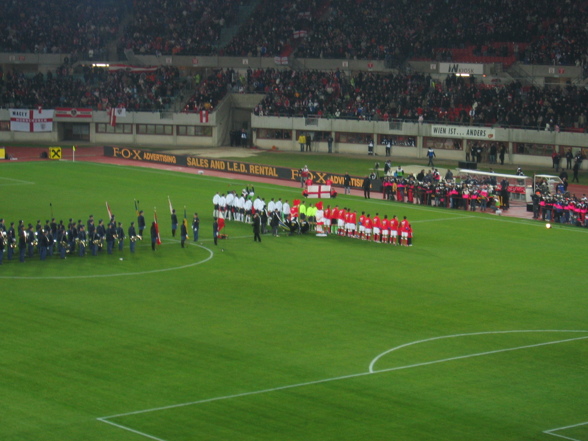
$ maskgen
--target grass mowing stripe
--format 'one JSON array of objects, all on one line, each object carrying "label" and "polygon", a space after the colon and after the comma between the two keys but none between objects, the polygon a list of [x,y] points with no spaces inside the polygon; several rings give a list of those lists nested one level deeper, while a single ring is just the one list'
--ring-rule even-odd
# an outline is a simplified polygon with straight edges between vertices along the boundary
[{"label": "grass mowing stripe", "polygon": [[[224,400],[279,391],[325,383],[328,382],[339,381],[364,376],[391,372],[459,360],[525,349],[588,339],[588,336],[574,338],[540,343],[471,354],[409,365],[378,370],[373,370],[373,365],[383,354],[377,357],[370,363],[369,370],[366,372],[313,381],[250,392],[224,396],[160,407],[97,418],[98,420],[103,421],[128,416],[154,412]],[[437,339],[452,338],[463,336],[478,335],[498,333],[549,332],[588,332],[588,331],[569,331],[565,330],[559,331],[522,331],[506,331],[488,332],[447,336],[424,340],[403,345],[386,352],[385,354],[398,349],[427,341],[432,341]]]}]

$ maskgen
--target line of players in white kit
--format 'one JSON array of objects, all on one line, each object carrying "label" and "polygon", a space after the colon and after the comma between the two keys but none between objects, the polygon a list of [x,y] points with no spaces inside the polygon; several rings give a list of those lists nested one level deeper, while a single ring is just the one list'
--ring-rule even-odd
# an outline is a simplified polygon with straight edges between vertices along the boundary
[{"label": "line of players in white kit", "polygon": [[216,193],[213,198],[213,216],[241,222],[251,223],[253,213],[257,212],[267,215],[268,222],[272,214],[277,211],[282,221],[288,221],[293,217],[309,223],[311,230],[321,231],[328,234],[333,234],[381,243],[387,243],[395,245],[412,246],[413,229],[406,217],[400,220],[395,215],[390,218],[386,215],[380,217],[378,213],[374,216],[363,212],[358,216],[357,212],[347,208],[332,207],[328,206],[324,209],[322,202],[306,207],[304,201],[293,201],[292,208],[287,200],[273,198],[266,204],[265,199],[255,196],[253,188],[245,188],[239,196],[234,190],[226,194]]},{"label": "line of players in white kit", "polygon": [[291,211],[291,207],[288,201],[280,198],[276,201],[273,197],[268,204],[265,200],[255,195],[253,187],[248,187],[242,191],[240,195],[233,191],[228,192],[226,195],[218,192],[213,196],[213,216],[241,222],[251,223],[253,213],[257,212],[261,213],[264,212],[272,214],[276,209],[280,215],[282,220],[288,219]]}]

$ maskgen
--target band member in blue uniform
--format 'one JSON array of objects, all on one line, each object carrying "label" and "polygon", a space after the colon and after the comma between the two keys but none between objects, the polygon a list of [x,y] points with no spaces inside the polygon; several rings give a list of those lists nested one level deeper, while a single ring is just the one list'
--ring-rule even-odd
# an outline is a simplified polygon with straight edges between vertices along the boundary
[{"label": "band member in blue uniform", "polygon": [[121,251],[123,250],[125,235],[124,228],[123,230],[122,222],[118,222],[118,225],[116,229],[116,234],[118,242],[118,250]]},{"label": "band member in blue uniform", "polygon": [[130,241],[130,249],[131,253],[135,253],[136,241],[140,240],[136,233],[135,224],[136,223],[132,222],[131,223],[128,230],[128,234]]},{"label": "band member in blue uniform", "polygon": [[171,219],[171,226],[172,236],[175,237],[176,231],[178,227],[178,220],[175,209],[172,210]]},{"label": "band member in blue uniform", "polygon": [[87,244],[87,234],[84,226],[82,225],[81,224],[78,230],[78,253],[80,257],[84,257],[85,255],[86,248]]}]

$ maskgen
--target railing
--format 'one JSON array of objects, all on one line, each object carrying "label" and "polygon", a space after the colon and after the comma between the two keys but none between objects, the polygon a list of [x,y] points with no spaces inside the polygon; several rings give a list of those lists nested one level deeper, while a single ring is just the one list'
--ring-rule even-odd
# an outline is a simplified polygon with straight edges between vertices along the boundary
[{"label": "railing", "polygon": [[[436,124],[451,125],[473,127],[486,127],[510,129],[532,130],[537,131],[544,131],[546,127],[539,127],[536,125],[519,125],[499,123],[467,121],[451,121],[431,119],[426,119],[420,122],[416,119],[396,118],[386,120],[380,119],[372,115],[364,115],[363,117],[340,115],[341,116],[327,115],[310,115],[273,112],[272,114],[264,113],[264,116],[273,117],[296,118],[305,118],[305,125],[318,125],[318,121],[322,119],[331,120],[363,121],[374,122],[387,122],[390,130],[402,130],[402,124],[408,123],[413,124]],[[559,132],[581,133],[585,133],[585,128],[562,127]],[[550,132],[554,132],[553,128]]]}]

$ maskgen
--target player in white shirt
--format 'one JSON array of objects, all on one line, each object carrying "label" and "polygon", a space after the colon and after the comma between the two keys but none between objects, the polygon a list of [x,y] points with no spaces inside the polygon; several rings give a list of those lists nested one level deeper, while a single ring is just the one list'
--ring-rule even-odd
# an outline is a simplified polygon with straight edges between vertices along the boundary
[{"label": "player in white shirt", "polygon": [[283,220],[283,204],[281,198],[279,198],[277,202],[276,200],[275,207],[275,209],[277,209],[279,213],[282,220]]},{"label": "player in white shirt", "polygon": [[240,196],[237,201],[236,205],[238,210],[237,220],[241,222],[245,221],[244,220],[244,212],[245,200],[244,196]]},{"label": "player in white shirt", "polygon": [[233,193],[232,191],[227,194],[226,198],[227,212],[226,219],[229,220],[234,220],[234,202],[235,198],[234,191]]},{"label": "player in white shirt", "polygon": [[285,220],[289,220],[290,215],[291,211],[290,206],[288,202],[288,200],[285,200],[283,204],[282,209],[283,219]]},{"label": "player in white shirt", "polygon": [[251,217],[253,204],[251,200],[249,199],[247,199],[244,203],[245,220],[243,220],[247,223],[251,223]]},{"label": "player in white shirt", "polygon": [[226,218],[226,208],[227,210],[226,196],[223,194],[222,194],[219,199],[219,209],[220,213],[219,214],[219,218],[222,214],[223,218]]},{"label": "player in white shirt", "polygon": [[258,195],[253,202],[253,208],[256,212],[260,212],[263,208],[262,202]]},{"label": "player in white shirt", "polygon": [[213,217],[217,217],[218,218],[219,211],[220,195],[218,192],[213,196],[212,202],[213,204]]},{"label": "player in white shirt", "polygon": [[272,213],[274,212],[276,208],[276,204],[273,197],[267,205],[268,213]]}]

